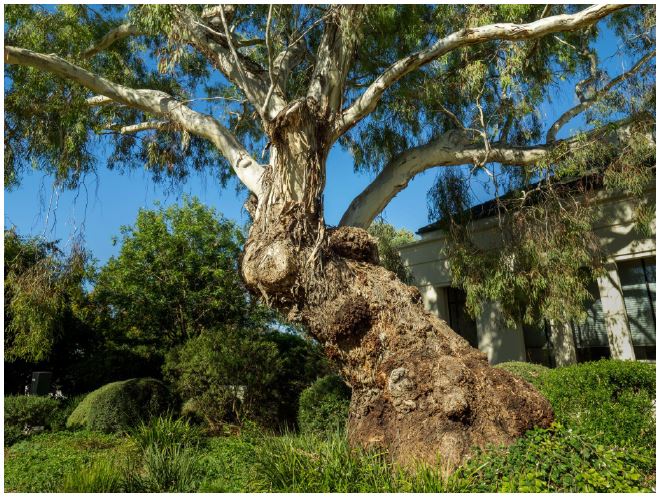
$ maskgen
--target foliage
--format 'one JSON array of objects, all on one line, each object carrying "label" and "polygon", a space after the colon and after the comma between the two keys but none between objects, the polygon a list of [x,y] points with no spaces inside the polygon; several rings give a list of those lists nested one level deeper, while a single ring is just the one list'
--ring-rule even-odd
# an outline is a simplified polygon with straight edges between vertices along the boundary
[{"label": "foliage", "polygon": [[441,202],[451,201],[452,207],[447,207],[448,242],[444,252],[447,256],[452,275],[453,284],[464,289],[466,293],[466,307],[473,316],[478,315],[484,302],[491,300],[501,302],[503,316],[510,322],[522,321],[533,325],[547,319],[565,321],[584,316],[585,303],[594,300],[588,287],[602,271],[603,256],[591,228],[593,213],[572,196],[565,192],[560,198],[553,188],[512,194],[509,198],[496,202],[489,213],[494,219],[482,219],[481,223],[499,224],[494,234],[497,238],[497,248],[484,247],[475,241],[474,234],[477,225],[472,225],[473,215],[471,211],[458,211],[467,201],[458,199],[468,179],[446,174],[447,182],[437,186],[436,193]]},{"label": "foliage", "polygon": [[237,266],[243,238],[240,230],[231,222],[219,217],[215,210],[204,206],[195,198],[185,197],[182,206],[160,207],[154,210],[140,210],[134,226],[122,226],[121,250],[119,255],[110,259],[100,272],[93,294],[93,299],[108,316],[120,337],[132,345],[155,349],[159,354],[199,334],[202,330],[225,323],[237,323],[246,325],[264,317],[262,312],[248,297],[241,282]]},{"label": "foliage", "polygon": [[297,423],[299,398],[302,392],[321,376],[328,373],[331,368],[321,346],[309,338],[305,338],[304,334],[291,331],[283,332],[271,331],[264,334],[264,339],[277,347],[278,359],[274,366],[274,377],[272,381],[266,388],[267,394],[258,418],[261,423],[271,428],[286,429],[294,428]]},{"label": "foliage", "polygon": [[201,441],[200,430],[179,419],[168,416],[156,418],[132,430],[129,436],[132,449],[126,456],[109,466],[105,460],[97,461],[89,467],[82,467],[64,481],[61,491],[76,492],[96,492],[101,491],[124,492],[190,492],[195,491],[201,480],[198,449]]},{"label": "foliage", "polygon": [[259,491],[272,492],[341,492],[396,491],[394,478],[383,454],[354,451],[349,447],[345,434],[338,431],[326,438],[311,434],[297,436],[287,435],[281,437],[264,439],[256,451],[257,473],[260,479],[255,483]]},{"label": "foliage", "polygon": [[56,414],[60,406],[60,402],[52,398],[44,396],[6,396],[4,399],[4,423],[5,437],[4,442],[6,446],[11,445],[21,439],[27,437],[36,427],[42,427],[48,430],[54,424]]},{"label": "foliage", "polygon": [[203,332],[168,354],[164,369],[165,376],[172,384],[184,403],[183,409],[186,414],[200,418],[214,431],[220,430],[225,423],[241,423],[250,418],[272,427],[295,423],[295,407],[301,391],[323,372],[325,364],[317,347],[297,336],[284,333],[234,327],[226,327]]},{"label": "foliage", "polygon": [[[122,441],[113,436],[82,432],[40,435],[9,448],[6,453],[6,489],[17,491],[62,490],[62,482],[69,491],[91,491],[96,488],[111,488],[124,492],[155,491],[149,467],[170,484],[159,488],[178,488],[185,491],[221,492],[504,492],[651,491],[655,485],[653,448],[623,448],[602,443],[596,435],[585,434],[557,424],[546,430],[534,429],[509,448],[491,447],[479,451],[462,467],[447,476],[437,466],[419,465],[405,469],[392,464],[386,454],[350,448],[345,433],[309,434],[274,436],[247,430],[236,436],[211,438],[195,452],[187,452],[194,463],[188,466],[188,474],[179,479],[177,469],[189,464],[174,458],[145,461],[141,443]],[[155,428],[146,447],[170,448],[173,437]],[[180,452],[193,450],[196,444],[175,445]],[[160,420],[160,427],[167,430],[172,421]],[[114,473],[104,461],[112,461]]]},{"label": "foliage", "polygon": [[87,395],[70,415],[67,421],[67,428],[84,428],[104,432],[120,432],[125,431],[143,420],[147,420],[168,410],[171,406],[170,394],[164,384],[160,381],[148,378],[140,378],[111,383],[104,386]]},{"label": "foliage", "polygon": [[48,358],[62,341],[72,348],[85,342],[81,332],[87,331],[81,322],[80,309],[84,301],[83,284],[87,275],[88,266],[87,255],[78,247],[74,247],[69,255],[65,256],[56,242],[48,242],[39,238],[23,238],[13,230],[4,230],[5,257],[4,261],[5,281],[4,301],[5,305],[5,360],[11,362],[18,360],[37,362]]},{"label": "foliage", "polygon": [[180,446],[182,448],[197,448],[203,441],[203,436],[199,427],[190,424],[183,419],[168,415],[155,418],[146,423],[143,421],[129,433],[131,438],[138,448],[145,450],[151,446],[157,446],[163,448],[168,448]]},{"label": "foliage", "polygon": [[[468,208],[475,200],[470,186],[478,173],[476,168],[440,172],[428,196],[429,218],[440,221],[438,227],[448,232],[445,251],[452,274],[453,285],[463,288],[467,295],[467,308],[472,315],[478,315],[484,302],[491,300],[501,302],[503,315],[510,323],[522,319],[525,323],[534,324],[546,319],[565,321],[584,318],[584,304],[593,300],[588,287],[603,270],[604,254],[592,229],[599,213],[598,192],[623,192],[630,196],[637,228],[643,236],[649,236],[655,212],[655,204],[645,194],[654,182],[655,146],[650,146],[648,137],[652,130],[648,123],[639,123],[629,129],[627,140],[620,145],[605,145],[588,134],[577,135],[573,140],[580,147],[560,145],[548,156],[530,168],[512,168],[490,171],[490,175],[497,174],[499,183],[494,184],[494,199],[474,208]],[[481,233],[485,227],[496,241],[484,246]]]},{"label": "foliage", "polygon": [[198,491],[208,493],[231,493],[255,491],[255,482],[258,477],[258,471],[255,460],[255,452],[264,439],[260,436],[243,429],[237,436],[223,437],[214,437],[208,440],[207,448],[203,454],[201,463],[205,477]]},{"label": "foliage", "polygon": [[523,363],[505,363],[498,366],[520,376],[534,384],[539,390],[552,403],[556,420],[571,430],[595,437],[602,443],[649,449],[655,446],[655,428],[654,409],[656,385],[655,365],[634,361],[602,360],[553,369],[548,369]]},{"label": "foliage", "polygon": [[66,424],[68,419],[71,414],[85,397],[85,394],[73,396],[63,399],[58,399],[58,408],[51,417],[50,426],[53,431],[57,431],[66,429]]},{"label": "foliage", "polygon": [[330,375],[319,379],[302,392],[300,396],[298,418],[300,428],[303,433],[331,433],[335,431],[342,432],[346,424],[351,394],[350,388],[337,375]]},{"label": "foliage", "polygon": [[655,365],[633,361],[601,360],[555,369],[540,377],[538,385],[541,391],[550,401],[555,411],[557,421],[577,431],[596,436],[603,443],[649,448],[655,447],[655,430],[654,407],[656,384]]},{"label": "foliage", "polygon": [[[651,450],[625,448],[604,445],[598,437],[575,433],[555,423],[550,429],[534,429],[507,449],[490,448],[479,453],[451,477],[451,486],[453,491],[489,492],[638,492],[650,489],[654,484],[653,470],[655,463],[655,457]],[[469,482],[469,486],[465,488],[465,482]]]},{"label": "foliage", "polygon": [[112,435],[85,431],[63,432],[37,434],[28,439],[15,444],[5,450],[5,492],[54,492],[59,490],[66,477],[80,472],[80,466],[90,465],[95,461],[103,459],[113,462],[123,459],[124,455],[129,451],[130,445],[126,439]]},{"label": "foliage", "polygon": [[126,466],[125,473],[126,491],[137,492],[188,492],[195,491],[201,480],[200,454],[198,450],[203,444],[202,434],[199,428],[191,425],[186,421],[169,416],[152,419],[149,423],[143,423],[136,429],[131,432],[130,436],[138,451],[137,457]]},{"label": "foliage", "polygon": [[116,461],[106,459],[102,459],[98,461],[95,461],[89,466],[80,467],[70,473],[66,474],[63,482],[61,486],[58,490],[66,493],[115,493],[124,491],[124,487],[121,473],[118,469]]},{"label": "foliage", "polygon": [[377,220],[372,223],[368,229],[369,234],[376,238],[379,252],[380,264],[387,269],[395,273],[400,280],[406,283],[412,283],[412,276],[402,261],[398,249],[399,246],[415,241],[415,235],[406,229],[398,229],[382,220]]}]

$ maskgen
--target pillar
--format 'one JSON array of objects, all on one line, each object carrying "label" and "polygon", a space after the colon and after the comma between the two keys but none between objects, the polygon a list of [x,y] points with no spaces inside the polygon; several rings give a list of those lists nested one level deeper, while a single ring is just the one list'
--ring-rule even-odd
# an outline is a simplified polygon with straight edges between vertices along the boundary
[{"label": "pillar", "polygon": [[501,314],[500,305],[496,302],[490,302],[483,305],[481,314],[476,322],[477,328],[478,348],[488,356],[489,363],[493,365],[503,362],[512,361],[525,361],[526,357],[524,339],[521,325],[519,323],[514,327],[507,326],[504,321]]},{"label": "pillar", "polygon": [[623,295],[616,265],[613,261],[609,261],[606,265],[606,271],[605,275],[598,278],[598,284],[602,305],[604,318],[607,331],[611,356],[614,359],[629,360],[634,360],[635,357],[631,334],[629,328]]}]

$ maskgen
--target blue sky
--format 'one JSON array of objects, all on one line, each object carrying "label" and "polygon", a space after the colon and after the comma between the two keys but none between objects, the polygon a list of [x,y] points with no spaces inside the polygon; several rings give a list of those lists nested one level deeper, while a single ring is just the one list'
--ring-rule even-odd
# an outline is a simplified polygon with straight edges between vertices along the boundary
[{"label": "blue sky", "polygon": [[[122,174],[117,171],[107,171],[101,156],[97,176],[87,176],[82,187],[75,191],[54,191],[52,179],[37,172],[25,175],[18,188],[4,194],[4,220],[6,229],[14,225],[21,235],[41,235],[48,239],[59,239],[65,251],[75,235],[82,235],[86,246],[101,263],[119,252],[119,247],[112,244],[112,237],[118,235],[120,226],[133,223],[140,208],[151,208],[156,200],[165,205],[179,202],[184,194],[198,196],[200,200],[242,226],[249,218],[242,208],[244,194],[236,194],[233,184],[222,190],[211,175],[191,175],[187,182],[173,190],[164,185],[154,184],[150,175],[143,171],[134,171]],[[326,223],[335,225],[351,201],[369,182],[374,175],[354,173],[352,156],[335,146],[329,157],[327,167],[327,185],[325,195]],[[436,175],[436,171],[430,170],[414,178],[407,188],[396,196],[383,213],[384,219],[395,226],[415,231],[428,223],[426,195]],[[564,110],[576,103],[572,84],[566,83],[553,98],[552,105],[544,105],[542,112],[549,125]],[[616,45],[605,30],[597,45],[603,61],[616,51]],[[621,72],[622,59],[616,56],[607,61],[607,68],[612,76]],[[487,199],[487,193],[481,192],[482,200]],[[475,190],[482,191],[477,184]]]}]

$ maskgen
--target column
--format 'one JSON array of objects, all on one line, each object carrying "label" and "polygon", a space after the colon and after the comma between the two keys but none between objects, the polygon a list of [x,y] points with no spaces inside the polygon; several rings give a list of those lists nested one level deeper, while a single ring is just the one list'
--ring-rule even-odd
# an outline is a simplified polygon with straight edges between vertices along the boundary
[{"label": "column", "polygon": [[550,341],[552,345],[554,361],[557,367],[565,366],[577,363],[577,357],[575,343],[573,333],[570,324],[557,322],[552,322],[550,328]]},{"label": "column", "polygon": [[513,328],[506,325],[502,318],[499,303],[495,302],[484,303],[481,315],[476,321],[477,328],[478,346],[479,350],[487,354],[489,363],[493,365],[503,362],[512,361],[525,361],[526,359],[524,339],[521,325],[519,323]]},{"label": "column", "polygon": [[598,278],[598,284],[602,305],[604,318],[607,331],[611,356],[614,359],[629,360],[634,360],[635,356],[633,347],[631,334],[629,329],[626,310],[616,265],[612,260],[606,264],[606,274]]}]

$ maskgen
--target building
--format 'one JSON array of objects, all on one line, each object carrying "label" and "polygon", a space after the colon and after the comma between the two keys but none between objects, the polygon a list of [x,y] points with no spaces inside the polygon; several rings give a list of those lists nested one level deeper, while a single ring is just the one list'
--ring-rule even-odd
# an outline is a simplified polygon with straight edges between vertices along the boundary
[{"label": "building", "polygon": [[[655,221],[650,237],[640,235],[633,220],[634,207],[629,198],[623,195],[607,194],[602,190],[595,193],[595,200],[592,204],[596,215],[594,230],[607,257],[607,275],[598,279],[591,289],[595,300],[587,309],[587,319],[581,323],[548,323],[541,329],[519,324],[512,329],[505,325],[498,312],[498,302],[492,302],[484,306],[482,313],[475,321],[465,312],[465,293],[451,286],[451,275],[443,252],[447,235],[436,222],[420,229],[421,240],[401,247],[400,251],[404,264],[409,268],[422,295],[426,308],[435,313],[472,344],[487,354],[491,364],[514,360],[540,363],[550,366],[559,366],[604,357],[620,359],[655,360],[656,326],[655,279],[656,264]],[[482,214],[473,223],[476,244],[486,249],[493,245],[496,218]],[[645,192],[649,199],[655,199],[655,187]],[[488,212],[487,203],[472,209]]]}]

